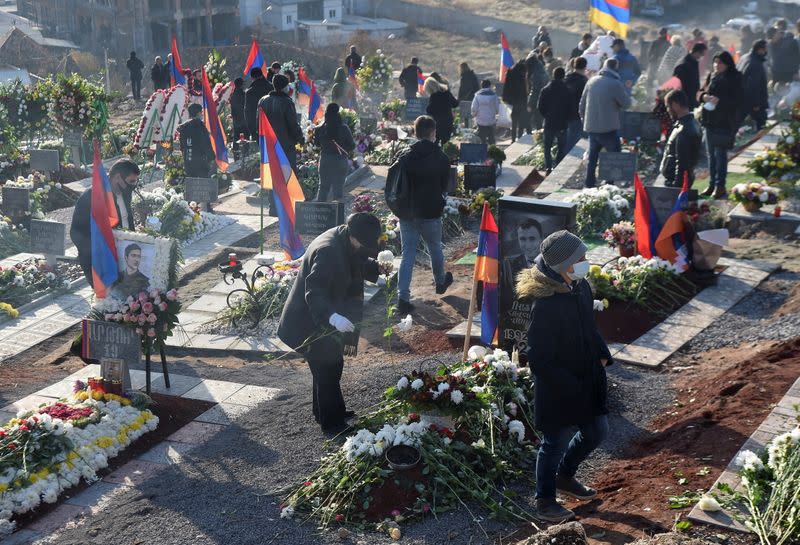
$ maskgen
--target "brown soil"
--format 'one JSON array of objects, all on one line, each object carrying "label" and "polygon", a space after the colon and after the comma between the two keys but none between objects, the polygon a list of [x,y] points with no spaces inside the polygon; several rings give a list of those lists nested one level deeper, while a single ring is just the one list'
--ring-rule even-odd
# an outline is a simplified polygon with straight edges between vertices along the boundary
[{"label": "brown soil", "polygon": [[787,299],[777,311],[776,316],[784,316],[800,312],[800,285],[796,285]]},{"label": "brown soil", "polygon": [[661,322],[662,318],[658,317],[638,306],[630,303],[612,302],[604,312],[595,312],[595,317],[598,328],[603,337],[607,342],[622,343],[628,343],[632,342]]}]

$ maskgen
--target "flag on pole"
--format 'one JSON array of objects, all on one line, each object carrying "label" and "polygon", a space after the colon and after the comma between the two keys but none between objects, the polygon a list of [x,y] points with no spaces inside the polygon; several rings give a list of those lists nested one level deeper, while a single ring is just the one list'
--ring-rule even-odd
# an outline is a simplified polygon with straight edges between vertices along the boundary
[{"label": "flag on pole", "polygon": [[279,222],[280,243],[288,259],[296,259],[302,256],[305,250],[302,241],[295,230],[295,202],[304,201],[304,194],[297,178],[291,166],[263,109],[259,109],[259,141],[261,157],[261,187],[265,189],[272,189]]},{"label": "flag on pole", "polygon": [[179,84],[186,85],[187,82],[184,73],[180,56],[178,49],[176,36],[173,33],[171,48],[172,60],[169,65],[170,67],[170,73],[171,87]]},{"label": "flag on pole", "polygon": [[669,261],[685,272],[688,268],[686,243],[687,239],[685,229],[686,214],[685,210],[688,205],[689,184],[688,179],[688,172],[685,172],[682,189],[678,196],[671,212],[660,232],[655,243],[656,254],[661,258]]},{"label": "flag on pole", "polygon": [[260,68],[265,77],[266,77],[268,69],[264,58],[261,53],[256,39],[253,38],[244,70],[243,69],[244,76],[249,76],[250,72],[253,68]]},{"label": "flag on pole", "polygon": [[119,222],[110,181],[101,159],[99,143],[95,138],[94,143],[94,153],[90,218],[91,264],[94,290],[98,299],[106,298],[108,288],[118,280],[117,250],[112,230]]},{"label": "flag on pole", "polygon": [[312,123],[316,123],[320,121],[324,115],[320,96],[316,88],[314,83],[305,71],[303,67],[298,70],[297,81],[298,103],[303,106],[308,106],[308,118]]},{"label": "flag on pole", "polygon": [[215,153],[215,160],[218,167],[221,171],[225,172],[229,165],[227,153],[227,142],[213,97],[210,84],[204,66],[201,70],[202,76],[203,102],[205,125],[209,132],[212,147]]},{"label": "flag on pole", "polygon": [[512,67],[514,63],[506,36],[503,32],[500,33],[501,47],[500,67],[499,80],[501,83],[505,83],[507,73]]},{"label": "flag on pole", "polygon": [[655,254],[655,243],[657,235],[659,231],[658,222],[643,184],[637,172],[634,178],[635,199],[634,218],[634,222],[636,237],[637,253],[647,259],[652,258]]},{"label": "flag on pole", "polygon": [[604,29],[614,31],[620,38],[625,38],[630,20],[630,13],[629,0],[590,0],[590,21]]},{"label": "flag on pole", "polygon": [[418,88],[418,93],[422,95],[423,93],[424,95],[424,85],[425,81],[427,78],[419,68],[418,68],[417,72]]},{"label": "flag on pole", "polygon": [[496,340],[498,328],[498,280],[499,276],[498,251],[498,245],[499,231],[488,203],[484,203],[483,211],[479,234],[479,241],[474,272],[475,280],[483,282],[483,294],[481,314],[481,343],[488,345]]}]

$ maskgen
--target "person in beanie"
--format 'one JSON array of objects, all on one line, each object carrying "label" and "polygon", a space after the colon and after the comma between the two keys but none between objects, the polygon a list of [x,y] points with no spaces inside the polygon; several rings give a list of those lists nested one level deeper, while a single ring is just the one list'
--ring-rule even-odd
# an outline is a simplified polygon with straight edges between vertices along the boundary
[{"label": "person in beanie", "polygon": [[595,324],[593,313],[593,292],[585,278],[590,270],[586,258],[587,247],[578,237],[565,230],[550,234],[542,243],[533,267],[521,271],[517,278],[517,297],[532,301],[528,356],[535,383],[535,428],[542,433],[536,468],[536,517],[547,522],[562,522],[575,517],[573,512],[560,506],[556,500],[556,493],[582,500],[596,497],[596,491],[580,483],[575,477],[578,467],[604,439],[608,433],[607,382],[605,367],[612,363],[611,355]]},{"label": "person in beanie", "polygon": [[195,177],[208,178],[215,170],[214,163],[215,155],[212,147],[210,134],[201,116],[203,109],[201,105],[194,103],[188,106],[189,119],[178,127],[180,147],[183,156],[185,173],[189,177]]},{"label": "person in beanie", "polygon": [[737,67],[742,73],[744,93],[744,102],[739,112],[739,124],[740,126],[748,115],[753,119],[759,131],[766,125],[769,106],[768,79],[766,66],[768,45],[766,40],[757,40],[753,45],[751,51],[742,57]]},{"label": "person in beanie", "polygon": [[362,319],[364,279],[377,282],[379,274],[391,272],[381,269],[376,259],[379,239],[383,230],[377,217],[367,213],[355,213],[348,218],[346,224],[335,227],[321,234],[308,246],[280,319],[277,334],[282,341],[304,356],[312,374],[312,409],[315,419],[326,433],[337,434],[347,431],[346,419],[355,415],[346,409],[340,386],[346,348],[354,348],[359,339],[354,333]]}]

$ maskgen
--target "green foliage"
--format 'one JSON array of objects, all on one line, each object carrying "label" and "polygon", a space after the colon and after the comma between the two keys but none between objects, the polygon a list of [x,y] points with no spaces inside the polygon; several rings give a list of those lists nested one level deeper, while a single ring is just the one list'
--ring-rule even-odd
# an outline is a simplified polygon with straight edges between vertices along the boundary
[{"label": "green foliage", "polygon": [[361,67],[356,73],[357,81],[362,92],[369,94],[387,95],[391,87],[393,69],[391,63],[381,51],[377,50],[375,55],[368,56],[364,60]]},{"label": "green foliage", "polygon": [[216,49],[212,49],[205,65],[205,70],[212,88],[217,84],[226,84],[229,80],[226,70],[227,59],[220,54]]},{"label": "green foliage", "polygon": [[357,134],[356,133],[356,127],[359,120],[358,114],[353,110],[346,108],[341,108],[340,113],[342,120],[348,127],[353,135]]}]

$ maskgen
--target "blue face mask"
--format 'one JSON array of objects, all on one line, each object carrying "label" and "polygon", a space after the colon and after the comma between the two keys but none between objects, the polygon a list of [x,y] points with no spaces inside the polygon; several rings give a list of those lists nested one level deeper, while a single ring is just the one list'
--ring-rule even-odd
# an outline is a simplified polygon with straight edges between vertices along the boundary
[{"label": "blue face mask", "polygon": [[589,273],[590,265],[588,261],[581,261],[573,265],[573,272],[568,272],[567,275],[573,280],[580,280],[586,277]]}]

